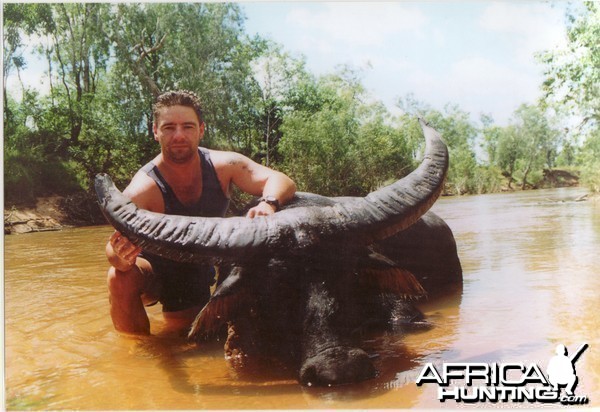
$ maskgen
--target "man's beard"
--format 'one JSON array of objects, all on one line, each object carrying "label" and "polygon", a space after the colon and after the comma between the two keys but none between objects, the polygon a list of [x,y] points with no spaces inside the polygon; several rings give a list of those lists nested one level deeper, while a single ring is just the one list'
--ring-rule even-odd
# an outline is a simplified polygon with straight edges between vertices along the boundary
[{"label": "man's beard", "polygon": [[166,155],[170,161],[178,164],[182,164],[186,163],[192,159],[194,154],[194,149],[190,146],[180,146],[173,148],[167,148]]}]

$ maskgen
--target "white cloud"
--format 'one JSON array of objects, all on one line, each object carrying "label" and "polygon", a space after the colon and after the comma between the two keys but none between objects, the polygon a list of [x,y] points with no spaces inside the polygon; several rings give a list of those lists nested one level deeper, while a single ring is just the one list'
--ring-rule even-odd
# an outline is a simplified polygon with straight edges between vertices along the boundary
[{"label": "white cloud", "polygon": [[505,66],[501,66],[488,59],[480,57],[464,59],[453,64],[449,76],[451,79],[451,88],[461,90],[469,90],[469,94],[475,96],[486,96],[502,98],[519,95],[529,94],[530,96],[537,94],[537,85],[530,86],[530,78],[523,73]]},{"label": "white cloud", "polygon": [[427,19],[424,13],[418,9],[401,3],[386,3],[341,2],[337,3],[326,3],[323,8],[314,11],[308,8],[295,8],[288,14],[287,21],[310,33],[317,38],[337,41],[358,46],[379,46],[385,43],[388,36],[404,31],[413,31],[418,30],[426,23]]},{"label": "white cloud", "polygon": [[441,76],[416,71],[411,74],[409,82],[415,86],[415,92],[417,99],[425,101],[440,109],[447,103],[458,103],[460,108],[465,111],[471,113],[473,119],[477,119],[480,113],[492,113],[496,121],[503,124],[507,122],[515,109],[522,103],[534,103],[539,94],[537,79],[527,74],[505,65],[500,65],[489,59],[478,57],[469,57],[456,62],[452,65],[446,74]]},{"label": "white cloud", "polygon": [[372,67],[376,71],[382,67],[399,69],[405,66],[406,56],[400,57],[390,52],[390,47],[422,36],[426,25],[429,19],[423,11],[415,5],[390,2],[329,2],[319,3],[317,8],[314,3],[296,3],[286,15],[286,31],[278,34],[280,39],[286,38],[291,48],[309,57],[308,62],[309,67],[315,74],[323,74],[332,72],[336,66],[349,65],[358,68]]},{"label": "white cloud", "polygon": [[280,18],[275,38],[284,42],[286,47],[306,55],[309,70],[316,74],[331,73],[337,65],[349,64],[356,68],[365,68],[364,84],[380,100],[392,108],[397,98],[413,92],[417,99],[441,110],[446,103],[454,103],[477,119],[480,112],[491,113],[497,122],[506,122],[520,103],[534,103],[539,96],[542,68],[533,57],[535,52],[553,48],[564,42],[564,3],[503,1],[499,2],[327,2],[291,3],[284,18]]},{"label": "white cloud", "polygon": [[516,57],[520,63],[532,62],[534,53],[562,45],[566,42],[563,11],[557,8],[552,8],[546,3],[493,2],[485,9],[479,21],[480,28],[497,32],[506,36],[513,36],[514,40]]},{"label": "white cloud", "polygon": [[309,51],[323,55],[329,55],[335,52],[335,48],[333,43],[329,41],[309,33],[305,33],[295,37],[294,41],[296,45],[299,50],[304,52]]},{"label": "white cloud", "polygon": [[368,61],[375,70],[380,70],[384,67],[386,71],[397,72],[404,70],[410,67],[409,61],[405,58],[401,56],[392,55],[384,54],[366,54],[362,56],[362,61],[364,62]]},{"label": "white cloud", "polygon": [[433,27],[430,31],[431,31],[432,40],[434,45],[438,47],[445,47],[447,44],[447,40],[444,32],[437,27]]}]

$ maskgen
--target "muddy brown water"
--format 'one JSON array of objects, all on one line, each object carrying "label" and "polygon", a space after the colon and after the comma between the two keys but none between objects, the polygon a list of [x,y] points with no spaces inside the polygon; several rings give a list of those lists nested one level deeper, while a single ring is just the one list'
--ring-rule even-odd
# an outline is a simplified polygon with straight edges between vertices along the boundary
[{"label": "muddy brown water", "polygon": [[[576,393],[589,396],[591,406],[600,405],[600,332],[599,309],[600,202],[574,202],[583,189],[558,189],[441,199],[433,209],[446,220],[455,233],[464,270],[464,289],[438,301],[419,304],[433,326],[430,330],[411,332],[404,336],[388,334],[365,343],[380,356],[374,360],[381,373],[378,378],[355,385],[332,388],[310,388],[298,386],[291,371],[266,366],[241,375],[229,368],[223,358],[222,343],[211,343],[199,348],[161,332],[162,323],[159,306],[150,309],[154,335],[145,339],[120,336],[113,329],[108,313],[103,248],[112,228],[104,226],[5,237],[5,392],[7,408],[32,410],[63,409],[94,410],[133,409],[291,409],[447,407],[463,406],[453,402],[439,403],[435,384],[414,385],[425,363],[460,362],[538,362],[544,368],[559,342],[573,350],[585,341],[590,346],[575,364],[579,381]],[[542,404],[499,404],[495,405],[536,407]]]}]

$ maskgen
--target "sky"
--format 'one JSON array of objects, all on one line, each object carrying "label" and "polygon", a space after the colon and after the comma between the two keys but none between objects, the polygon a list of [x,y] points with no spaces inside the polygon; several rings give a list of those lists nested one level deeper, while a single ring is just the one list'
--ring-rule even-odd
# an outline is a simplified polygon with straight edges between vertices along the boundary
[{"label": "sky", "polygon": [[308,69],[316,75],[333,73],[341,65],[348,65],[362,71],[364,85],[376,100],[382,101],[392,112],[399,111],[396,102],[411,93],[415,99],[441,111],[447,103],[456,104],[478,121],[481,113],[490,114],[497,124],[504,126],[521,103],[535,103],[540,95],[539,87],[543,80],[543,66],[535,61],[534,53],[544,50],[552,50],[565,44],[565,2],[527,1],[420,1],[374,2],[243,2],[242,6],[247,16],[246,28],[248,33],[256,33],[276,41],[292,54],[305,57]]},{"label": "sky", "polygon": [[[362,71],[362,82],[374,99],[383,102],[393,114],[400,112],[397,100],[410,94],[417,100],[441,111],[447,103],[456,104],[476,122],[482,113],[491,115],[497,125],[505,125],[521,103],[534,103],[540,95],[539,87],[543,80],[543,66],[535,61],[534,52],[557,48],[565,44],[564,2],[532,1],[446,1],[297,2],[283,1],[240,2],[247,17],[246,31],[272,40],[282,45],[284,50],[297,57],[304,56],[309,70],[316,75],[331,74],[344,64]],[[25,85],[39,87],[47,66],[42,60],[29,63],[27,71],[21,74]],[[19,83],[14,72],[7,85],[9,91],[20,92]]]}]

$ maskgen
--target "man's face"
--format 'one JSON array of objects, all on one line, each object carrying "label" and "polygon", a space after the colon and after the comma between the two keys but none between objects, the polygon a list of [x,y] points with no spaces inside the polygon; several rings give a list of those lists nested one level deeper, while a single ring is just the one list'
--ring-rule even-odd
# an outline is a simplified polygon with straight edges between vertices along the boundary
[{"label": "man's face", "polygon": [[197,116],[194,110],[189,107],[177,105],[160,109],[155,123],[153,129],[155,140],[160,143],[162,152],[165,157],[172,162],[181,164],[187,162],[192,159],[203,136],[204,130],[204,123],[200,124]]}]

